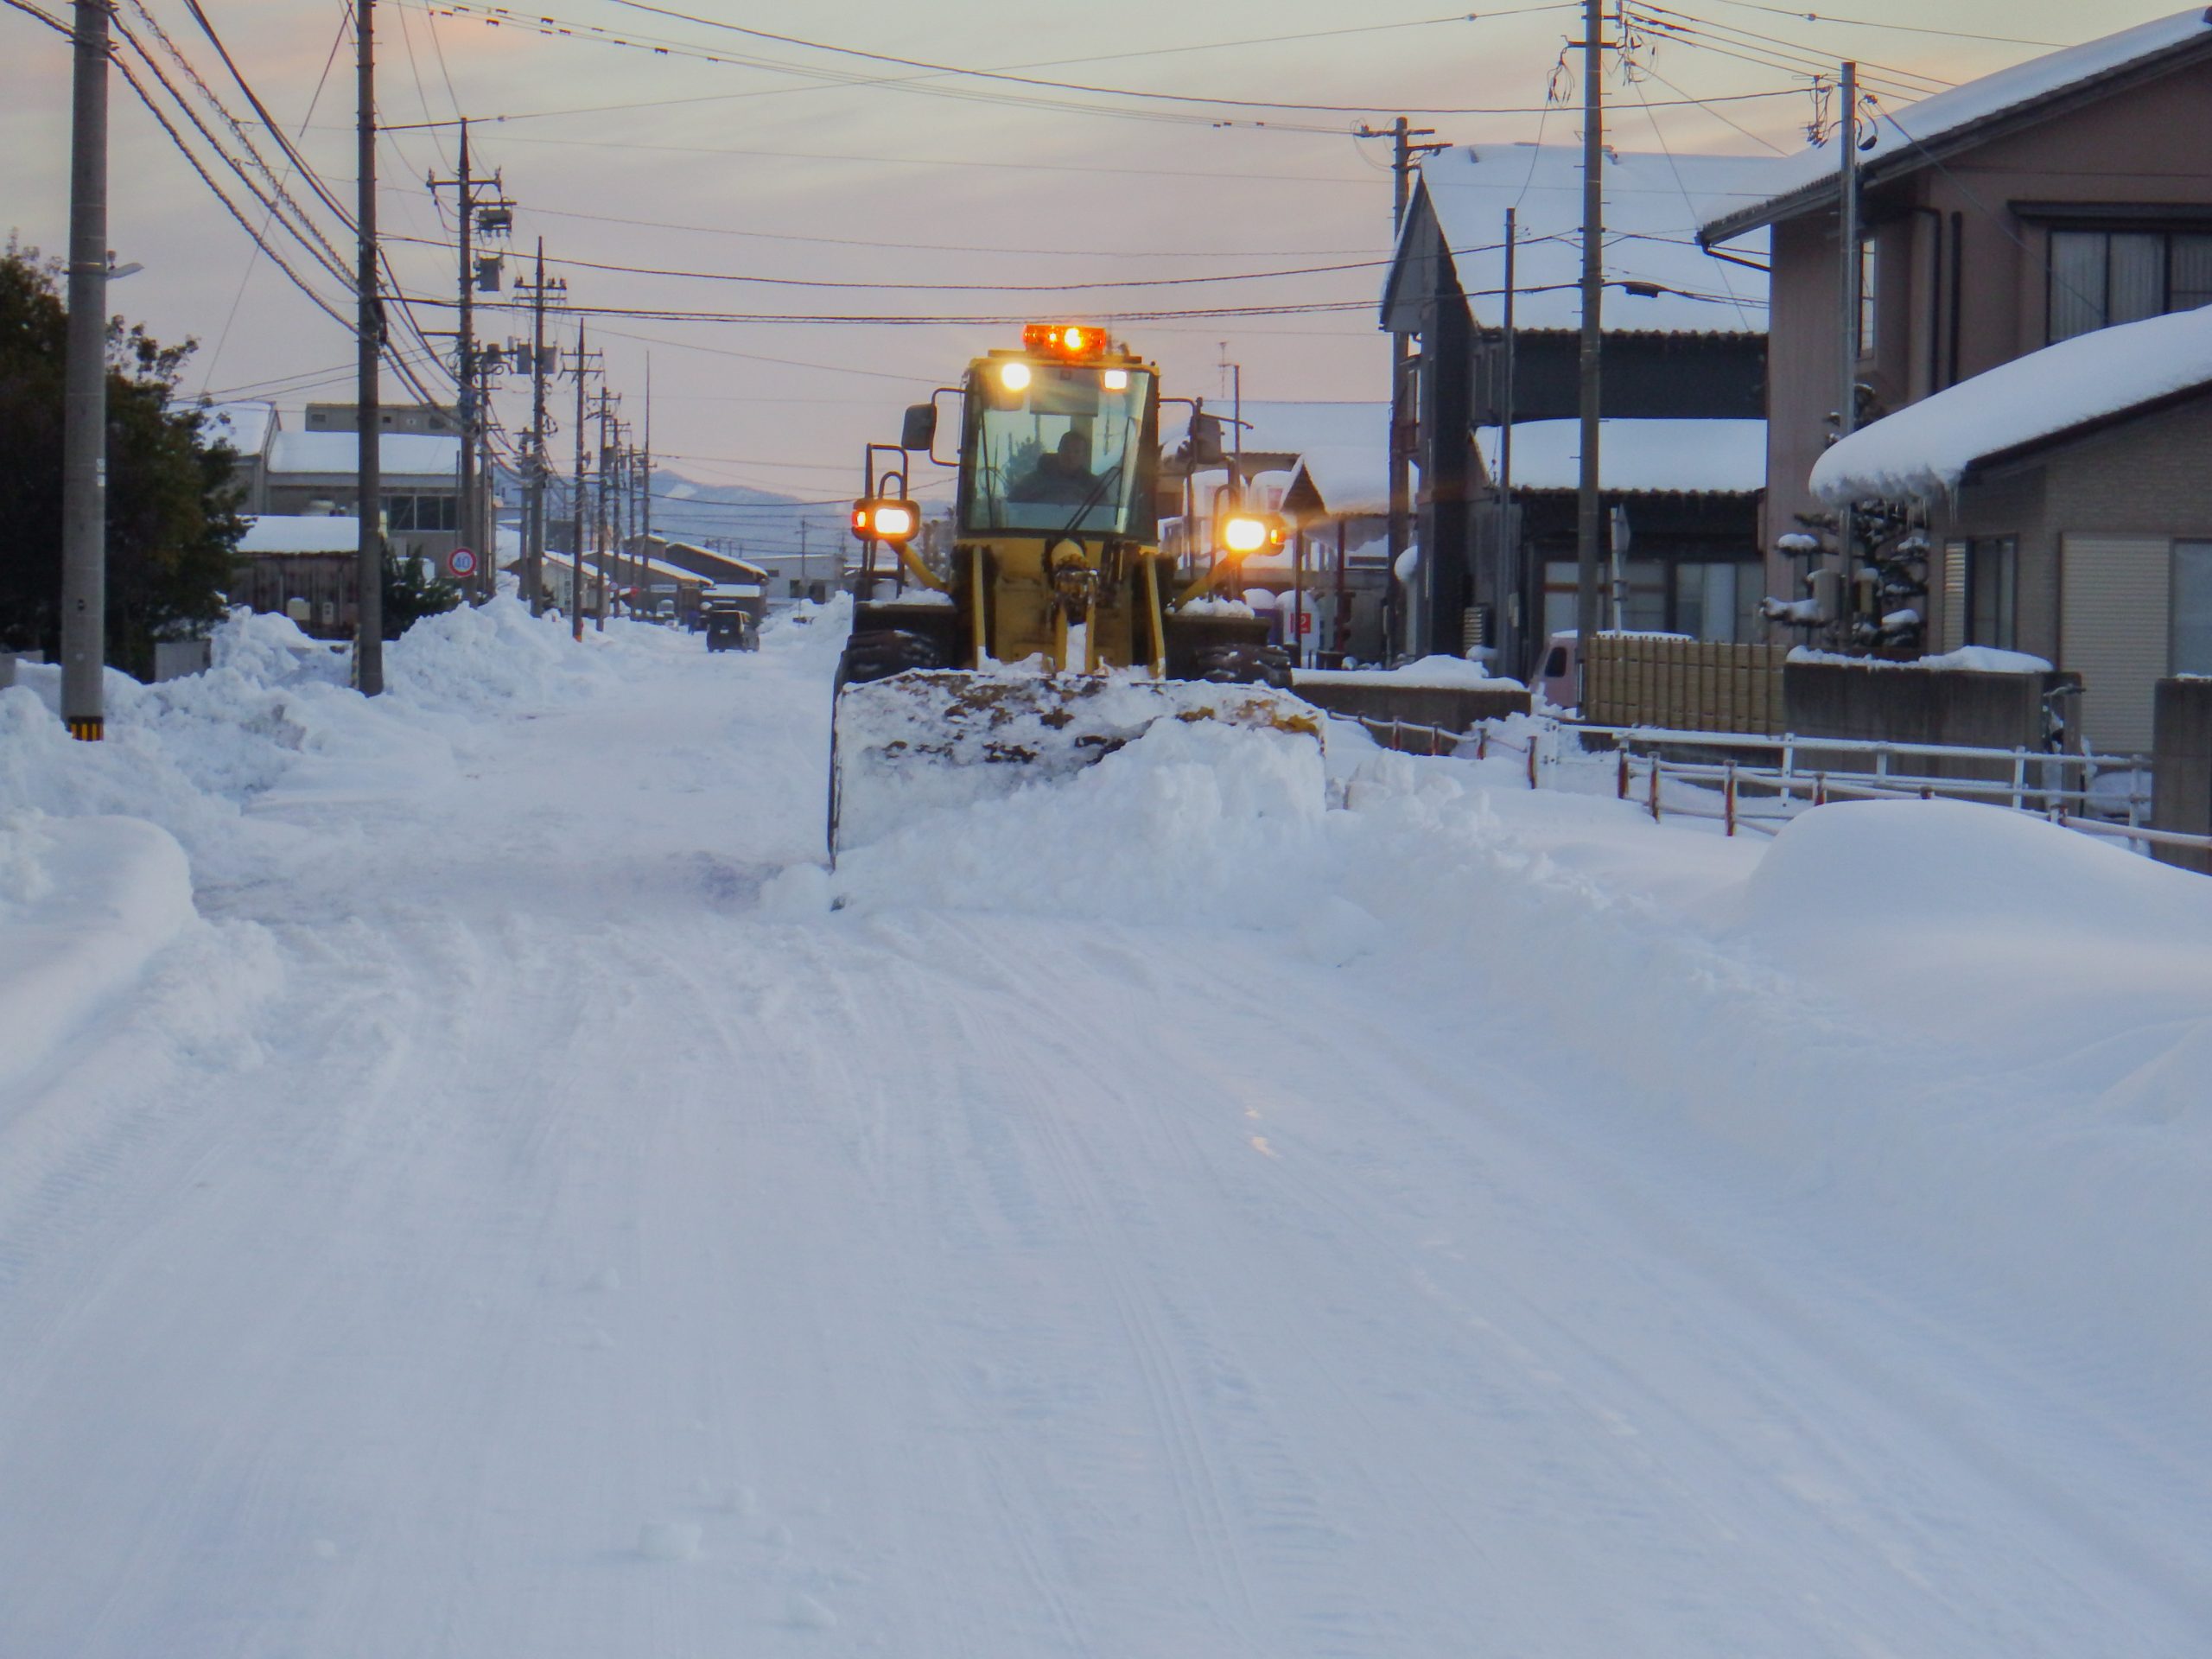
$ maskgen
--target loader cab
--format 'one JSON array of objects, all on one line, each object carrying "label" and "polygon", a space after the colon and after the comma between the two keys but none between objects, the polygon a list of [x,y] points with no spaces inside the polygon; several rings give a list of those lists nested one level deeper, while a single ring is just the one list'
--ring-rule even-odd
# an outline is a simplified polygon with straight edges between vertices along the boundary
[{"label": "loader cab", "polygon": [[1157,374],[1140,359],[1108,349],[1097,330],[1059,330],[1090,339],[1078,348],[1026,342],[1022,351],[995,351],[971,364],[963,387],[963,433],[959,467],[958,525],[963,537],[1077,537],[1152,545],[1156,542],[1155,493],[1159,452]]}]

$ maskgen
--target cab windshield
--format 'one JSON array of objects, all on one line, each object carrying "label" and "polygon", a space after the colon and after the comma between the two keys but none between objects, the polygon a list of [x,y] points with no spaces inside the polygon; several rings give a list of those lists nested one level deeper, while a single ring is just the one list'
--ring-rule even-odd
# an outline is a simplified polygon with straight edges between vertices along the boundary
[{"label": "cab windshield", "polygon": [[[1142,539],[1149,535],[1154,471],[1146,440],[1155,429],[1152,375],[1144,370],[1000,358],[972,376],[967,391],[961,507],[963,529],[1102,534]],[[1024,368],[1027,383],[1008,386]]]}]

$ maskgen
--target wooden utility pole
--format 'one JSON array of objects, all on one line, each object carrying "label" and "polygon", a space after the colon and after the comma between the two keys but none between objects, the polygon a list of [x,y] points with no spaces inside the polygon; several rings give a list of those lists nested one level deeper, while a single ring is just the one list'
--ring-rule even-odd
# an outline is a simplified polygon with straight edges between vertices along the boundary
[{"label": "wooden utility pole", "polygon": [[532,616],[543,613],[543,561],[546,537],[546,488],[550,474],[548,391],[550,361],[545,337],[545,314],[549,294],[565,291],[565,283],[556,277],[550,287],[545,275],[543,238],[538,238],[534,280],[531,284],[533,323],[531,347],[532,421],[525,495],[524,539],[524,587]]},{"label": "wooden utility pole", "polygon": [[425,180],[429,190],[454,189],[458,222],[458,309],[456,371],[461,434],[461,496],[456,518],[459,537],[474,543],[479,563],[469,585],[480,602],[497,594],[496,537],[489,498],[492,474],[488,461],[488,378],[483,374],[474,333],[474,293],[498,289],[499,257],[495,254],[479,264],[476,235],[505,235],[511,228],[513,203],[504,196],[502,175],[482,179],[474,173],[468,120],[461,120],[458,165],[454,178],[442,181],[433,174]]},{"label": "wooden utility pole", "polygon": [[603,380],[600,393],[599,425],[600,460],[596,505],[594,516],[594,545],[601,583],[594,626],[603,632],[611,607],[613,582],[607,550],[610,475],[615,466],[612,434],[612,396]]},{"label": "wooden utility pole", "polygon": [[[1516,315],[1517,208],[1506,209],[1503,233],[1503,325],[1498,464],[1497,542],[1507,626],[1500,636],[1509,648],[1507,673],[1516,673],[1527,665],[1526,636],[1541,630],[1542,584],[1530,582],[1522,568],[1522,550],[1515,533],[1512,488],[1512,461],[1516,394]],[[1520,607],[1524,594],[1537,607],[1535,616],[1522,615]]]},{"label": "wooden utility pole", "polygon": [[[1395,582],[1400,556],[1409,544],[1413,499],[1411,475],[1415,448],[1412,334],[1395,330],[1391,335],[1390,421],[1389,439],[1387,548],[1391,582]],[[1358,137],[1390,137],[1393,142],[1393,246],[1402,236],[1413,171],[1421,158],[1449,146],[1418,141],[1433,137],[1434,130],[1413,128],[1402,115],[1388,130],[1361,126],[1354,130]],[[1406,619],[1395,617],[1390,596],[1395,589],[1385,583],[1383,652],[1386,658],[1392,654],[1392,634],[1405,632]]]},{"label": "wooden utility pole", "polygon": [[61,713],[71,736],[89,742],[104,739],[104,679],[105,648],[106,480],[107,149],[111,0],[76,0],[74,12],[70,229],[65,360],[61,649]]},{"label": "wooden utility pole", "polygon": [[381,470],[378,360],[384,324],[378,289],[377,263],[373,0],[355,0],[357,48],[357,223],[359,239],[357,352],[357,506],[359,530],[357,577],[355,683],[363,695],[376,696],[383,692]]},{"label": "wooden utility pole", "polygon": [[[1840,66],[1839,122],[1840,253],[1841,390],[1837,414],[1838,441],[1855,430],[1862,299],[1857,168],[1857,65],[1848,60]],[[1848,650],[1853,643],[1855,603],[1853,587],[1853,513],[1848,502],[1839,509],[1837,524],[1836,626],[1838,649]]]},{"label": "wooden utility pole", "polygon": [[587,424],[586,386],[589,365],[585,329],[580,323],[578,348],[575,365],[576,397],[575,416],[575,465],[572,499],[572,576],[569,605],[572,639],[580,645],[583,637],[583,614],[588,591],[583,549],[586,503],[586,443]]},{"label": "wooden utility pole", "polygon": [[1580,448],[1577,522],[1577,601],[1578,658],[1586,664],[1600,626],[1599,569],[1603,521],[1600,498],[1600,359],[1603,282],[1603,137],[1604,0],[1586,0],[1584,54],[1584,188],[1581,276],[1581,325],[1579,358]]}]

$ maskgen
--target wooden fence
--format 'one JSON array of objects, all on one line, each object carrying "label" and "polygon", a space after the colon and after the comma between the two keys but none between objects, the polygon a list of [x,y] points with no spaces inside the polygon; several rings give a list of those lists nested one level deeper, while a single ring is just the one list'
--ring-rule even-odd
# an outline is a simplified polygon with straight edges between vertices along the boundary
[{"label": "wooden fence", "polygon": [[1784,730],[1783,664],[1788,646],[1726,644],[1631,634],[1596,635],[1585,658],[1582,720],[1594,725],[1642,726],[1779,736]]}]

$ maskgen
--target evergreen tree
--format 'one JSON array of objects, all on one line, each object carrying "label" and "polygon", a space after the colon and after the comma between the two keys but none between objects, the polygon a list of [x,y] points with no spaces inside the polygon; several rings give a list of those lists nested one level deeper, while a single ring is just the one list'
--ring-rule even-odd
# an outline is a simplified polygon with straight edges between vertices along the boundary
[{"label": "evergreen tree", "polygon": [[[150,678],[154,643],[219,619],[235,569],[240,535],[232,452],[204,441],[200,411],[175,405],[176,382],[194,344],[163,347],[138,326],[108,325],[106,658],[111,665]],[[58,653],[61,602],[62,467],[67,315],[53,265],[10,240],[0,258],[0,646]]]},{"label": "evergreen tree", "polygon": [[382,554],[382,615],[384,637],[388,640],[397,640],[410,626],[423,617],[451,611],[462,603],[462,593],[455,583],[435,575],[426,578],[423,573],[423,560],[395,556],[387,540]]}]

